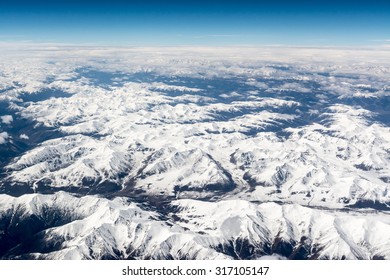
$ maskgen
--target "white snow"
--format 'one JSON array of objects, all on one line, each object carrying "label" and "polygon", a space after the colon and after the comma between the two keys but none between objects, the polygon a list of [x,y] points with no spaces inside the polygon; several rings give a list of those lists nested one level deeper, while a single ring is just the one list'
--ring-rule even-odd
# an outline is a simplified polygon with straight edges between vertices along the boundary
[{"label": "white snow", "polygon": [[[70,220],[62,225],[45,229],[45,242],[60,242],[58,249],[48,253],[36,253],[31,256],[48,259],[99,259],[103,257],[120,258],[132,257],[138,259],[150,258],[155,259],[167,258],[182,259],[228,259],[239,256],[240,252],[236,251],[234,256],[215,250],[219,245],[226,246],[239,240],[247,240],[254,248],[252,259],[284,259],[280,252],[264,251],[267,246],[281,242],[290,243],[294,247],[302,246],[308,250],[308,257],[319,259],[371,259],[375,257],[390,258],[390,220],[387,214],[382,216],[356,212],[340,212],[315,210],[294,204],[279,205],[274,203],[257,204],[242,200],[229,200],[218,202],[203,202],[195,200],[177,200],[171,203],[176,209],[175,214],[177,218],[173,220],[161,221],[157,212],[144,210],[138,205],[123,198],[109,200],[94,196],[76,197],[60,191],[54,195],[45,195],[33,194],[16,197],[0,195],[0,210],[19,209],[17,215],[42,217],[43,210],[50,209],[71,215]],[[59,240],[58,237],[67,237]]]},{"label": "white snow", "polygon": [[[39,212],[43,204],[63,208],[75,213],[75,220],[64,225],[46,230],[47,238],[66,237],[62,249],[35,257],[72,259],[97,258],[104,256],[150,258],[232,258],[215,248],[243,238],[260,248],[265,244],[275,244],[277,240],[309,248],[314,258],[330,258],[367,259],[377,257],[390,258],[388,213],[366,209],[354,212],[347,207],[364,200],[390,205],[390,129],[384,120],[386,110],[377,112],[370,108],[389,95],[390,49],[283,48],[139,48],[125,49],[77,48],[44,48],[40,51],[8,51],[0,54],[0,103],[5,102],[19,116],[37,123],[34,133],[42,126],[60,132],[58,138],[46,140],[7,162],[5,182],[10,186],[25,184],[37,192],[39,183],[53,188],[72,187],[91,189],[102,183],[112,183],[124,189],[130,186],[136,192],[151,196],[170,196],[178,210],[179,221],[173,221],[168,214],[169,225],[160,219],[159,213],[147,210],[122,198],[111,200],[89,196],[79,198],[60,192],[51,196],[27,195],[16,198],[0,195],[1,210],[11,209],[16,205],[23,205],[31,213]],[[108,84],[84,75],[89,70],[115,76]],[[61,96],[34,102],[25,100],[38,94],[59,91]],[[260,252],[252,258],[282,258],[278,252]],[[3,130],[0,134],[0,144],[8,143],[14,135]],[[14,116],[3,115],[0,122],[7,125],[13,124]],[[27,141],[33,135],[23,129],[18,136]],[[230,89],[224,84],[234,83],[237,88]],[[212,202],[194,200],[212,198]]]}]

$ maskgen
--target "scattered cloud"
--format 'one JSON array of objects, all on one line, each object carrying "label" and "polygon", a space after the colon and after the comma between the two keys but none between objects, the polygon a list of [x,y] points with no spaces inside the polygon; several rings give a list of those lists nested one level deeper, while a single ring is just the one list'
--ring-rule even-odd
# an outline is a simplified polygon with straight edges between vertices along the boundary
[{"label": "scattered cloud", "polygon": [[2,122],[5,124],[11,124],[13,121],[13,117],[10,115],[5,115],[0,117]]},{"label": "scattered cloud", "polygon": [[22,139],[27,140],[30,138],[25,134],[21,134],[20,137]]},{"label": "scattered cloud", "polygon": [[0,135],[0,144],[4,144],[8,141],[6,141],[9,137],[8,133],[6,132],[1,132]]}]

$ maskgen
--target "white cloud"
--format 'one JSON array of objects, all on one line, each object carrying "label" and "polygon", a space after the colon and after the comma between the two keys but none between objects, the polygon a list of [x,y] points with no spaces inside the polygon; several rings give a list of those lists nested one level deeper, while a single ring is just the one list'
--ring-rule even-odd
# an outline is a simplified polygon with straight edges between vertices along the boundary
[{"label": "white cloud", "polygon": [[5,115],[0,117],[2,122],[5,124],[11,124],[9,123],[13,122],[13,117],[10,115]]},{"label": "white cloud", "polygon": [[0,144],[5,144],[7,139],[9,138],[9,136],[7,132],[1,132],[0,135]]},{"label": "white cloud", "polygon": [[309,93],[310,91],[310,89],[306,88],[300,84],[295,82],[291,83],[286,83],[279,87],[278,90],[294,91],[304,93]]},{"label": "white cloud", "polygon": [[30,138],[25,134],[21,134],[20,137],[22,139],[27,140]]}]

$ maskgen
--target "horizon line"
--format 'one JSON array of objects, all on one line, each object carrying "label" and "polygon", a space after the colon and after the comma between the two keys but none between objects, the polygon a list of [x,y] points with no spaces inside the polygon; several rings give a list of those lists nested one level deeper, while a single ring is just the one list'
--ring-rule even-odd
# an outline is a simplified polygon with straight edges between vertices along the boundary
[{"label": "horizon line", "polygon": [[89,43],[59,42],[41,42],[28,40],[18,41],[5,41],[0,38],[0,47],[61,47],[78,48],[82,47],[87,48],[116,48],[120,49],[133,48],[202,48],[260,48],[268,47],[285,48],[304,48],[327,49],[365,49],[369,48],[384,49],[390,48],[390,40],[375,40],[375,42],[380,42],[383,44],[305,44],[287,44],[275,43],[253,44],[148,44],[126,43],[111,43],[113,44],[94,42]]}]

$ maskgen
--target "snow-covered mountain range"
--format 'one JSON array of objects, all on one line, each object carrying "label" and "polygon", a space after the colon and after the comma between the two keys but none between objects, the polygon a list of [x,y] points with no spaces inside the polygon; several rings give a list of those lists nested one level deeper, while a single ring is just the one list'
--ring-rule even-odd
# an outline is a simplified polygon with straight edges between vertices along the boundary
[{"label": "snow-covered mountain range", "polygon": [[80,198],[61,192],[51,195],[31,194],[16,198],[0,194],[2,254],[4,258],[42,259],[256,259],[266,255],[272,255],[280,258],[331,259],[385,259],[390,253],[390,241],[388,237],[390,217],[386,215],[382,216],[375,212],[356,213],[315,210],[294,204],[279,205],[271,202],[258,204],[242,200],[226,200],[218,202],[209,202],[186,199],[173,201],[157,210],[146,210],[134,203],[122,198],[111,200],[94,196],[87,196]]},{"label": "snow-covered mountain range", "polygon": [[19,51],[6,50],[0,63],[0,204],[0,258],[97,259],[104,258],[203,259],[231,258],[252,259],[272,254],[280,258],[370,259],[390,257],[390,83],[389,49],[365,50],[277,48],[200,49],[77,49],[65,48],[26,50],[23,57]]}]

